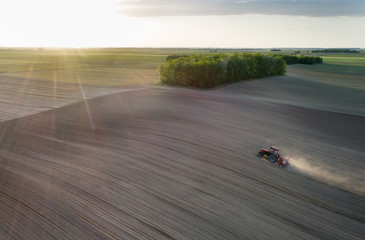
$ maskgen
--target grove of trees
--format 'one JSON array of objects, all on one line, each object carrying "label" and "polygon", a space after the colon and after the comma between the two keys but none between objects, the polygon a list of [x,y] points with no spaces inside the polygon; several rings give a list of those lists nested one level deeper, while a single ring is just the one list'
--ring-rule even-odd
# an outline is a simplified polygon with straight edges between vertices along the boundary
[{"label": "grove of trees", "polygon": [[159,66],[158,70],[160,75],[160,83],[184,86],[188,86],[202,88],[211,88],[223,84],[255,78],[277,75],[283,75],[286,71],[286,63],[283,58],[279,56],[256,54],[250,54],[244,53],[240,54],[236,53],[231,55],[223,54],[214,54],[183,56],[177,56],[175,55],[167,57],[166,62]]},{"label": "grove of trees", "polygon": [[360,51],[359,50],[343,48],[336,48],[332,49],[325,49],[313,50],[312,53],[360,53]]},{"label": "grove of trees", "polygon": [[305,56],[300,56],[299,59],[299,63],[304,64],[310,64],[323,63],[323,59],[321,57]]},{"label": "grove of trees", "polygon": [[300,55],[302,56],[290,55],[276,55],[274,56],[279,56],[283,58],[287,65],[296,64],[311,64],[322,63],[323,61],[324,60],[320,57],[312,56],[306,56]]}]

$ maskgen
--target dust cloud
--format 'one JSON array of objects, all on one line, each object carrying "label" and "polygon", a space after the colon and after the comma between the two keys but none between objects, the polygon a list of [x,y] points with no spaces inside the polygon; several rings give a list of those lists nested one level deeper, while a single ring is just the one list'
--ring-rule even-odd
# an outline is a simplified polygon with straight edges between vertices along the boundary
[{"label": "dust cloud", "polygon": [[361,174],[356,173],[357,169],[352,169],[349,167],[346,168],[337,164],[331,165],[328,162],[319,160],[312,159],[307,156],[290,155],[288,156],[290,164],[288,170],[305,176],[316,180],[320,182],[328,184],[360,195],[365,196],[365,182]]}]

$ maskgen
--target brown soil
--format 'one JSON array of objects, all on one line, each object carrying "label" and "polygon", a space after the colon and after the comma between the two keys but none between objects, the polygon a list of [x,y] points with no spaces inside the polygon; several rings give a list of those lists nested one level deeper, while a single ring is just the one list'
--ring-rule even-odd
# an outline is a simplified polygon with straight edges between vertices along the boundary
[{"label": "brown soil", "polygon": [[[266,101],[220,91],[203,91],[169,88],[153,88],[131,92],[116,93],[0,124],[0,239],[9,239],[187,239],[362,239],[365,234],[365,213],[363,165],[363,144],[365,140],[365,118],[357,116],[299,107],[287,104]],[[299,159],[293,161],[293,169],[282,169],[256,157],[256,151],[271,144],[276,145],[284,150],[283,154],[295,154]],[[312,162],[313,169],[320,170],[322,166],[338,166],[345,180],[336,181],[324,178],[309,178],[295,170],[296,164],[300,163],[299,157]],[[349,186],[348,179],[354,184]]]}]

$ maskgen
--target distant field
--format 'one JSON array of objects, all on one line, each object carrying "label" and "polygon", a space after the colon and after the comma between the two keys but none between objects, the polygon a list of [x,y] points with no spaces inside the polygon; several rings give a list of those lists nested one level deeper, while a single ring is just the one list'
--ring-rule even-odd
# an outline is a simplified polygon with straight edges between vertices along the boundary
[{"label": "distant field", "polygon": [[[78,84],[79,78],[82,84],[97,85],[109,87],[125,87],[150,86],[158,80],[158,76],[157,67],[164,62],[167,55],[176,54],[210,53],[259,52],[265,54],[293,54],[296,49],[290,50],[284,49],[281,51],[274,52],[269,49],[176,49],[129,48],[120,49],[109,48],[107,49],[60,49],[56,50],[40,49],[4,49],[0,50],[0,76],[17,77],[62,83],[74,83]],[[296,75],[296,74],[309,76],[314,81],[325,82],[344,87],[365,89],[365,85],[363,80],[365,75],[365,53],[355,54],[340,54],[324,53],[312,54],[306,50],[300,50],[300,54],[317,55],[321,56],[324,60],[324,64],[312,66],[304,66],[300,65],[292,66],[288,69],[288,74]]]},{"label": "distant field", "polygon": [[[228,53],[240,52],[270,54],[294,54],[297,49],[282,49],[282,51],[270,51],[270,49],[204,49],[128,48],[122,49],[108,48],[106,49],[0,49],[0,121],[56,107],[86,98],[91,98],[119,91],[123,88],[149,87],[159,80],[157,67],[164,62],[168,55],[179,54],[187,54]],[[325,87],[339,87],[351,94],[351,89],[365,91],[365,53],[355,54],[351,53],[345,54],[337,54],[327,53],[313,54],[308,50],[300,49],[300,53],[315,56],[320,55],[324,60],[324,64],[309,65],[290,65],[287,70],[287,75],[300,78]],[[340,88],[336,93],[344,92]]]},{"label": "distant field", "polygon": [[0,122],[60,107],[83,100],[87,104],[86,100],[116,92],[127,91],[148,87],[158,80],[157,66],[166,59],[164,55],[156,55],[143,52],[136,54],[127,51],[117,50],[50,50],[13,49],[9,50],[0,50]]},{"label": "distant field", "polygon": [[90,84],[97,84],[109,86],[123,86],[150,85],[159,79],[156,69],[161,62],[163,62],[166,56],[162,55],[153,55],[145,53],[134,54],[129,52],[104,50],[102,51],[71,50],[45,51],[33,51],[29,50],[23,51],[16,50],[12,51],[0,51],[0,74],[8,76],[26,77],[32,79],[37,79],[71,83],[76,82],[79,76],[83,83]]},{"label": "distant field", "polygon": [[[174,54],[212,53],[257,52],[268,54],[293,54],[295,50],[283,50],[278,52],[262,49],[149,49],[151,48],[141,49],[137,48],[115,49],[112,48],[108,49],[68,49],[50,50],[20,49],[0,50],[0,74],[8,76],[14,76],[63,82],[76,82],[79,76],[83,83],[94,84],[98,84],[108,86],[131,86],[150,85],[158,80],[158,73],[156,69],[165,59],[167,55]],[[312,70],[322,72],[332,73],[336,74],[349,72],[361,75],[365,74],[365,54],[326,54],[322,53],[318,54],[311,54],[309,51],[301,50],[299,54],[317,55],[321,56],[326,64],[312,68]]]},{"label": "distant field", "polygon": [[360,67],[365,68],[365,57],[363,54],[362,56],[356,57],[347,56],[345,57],[327,56],[322,57],[326,63],[330,64],[343,65],[360,66]]},{"label": "distant field", "polygon": [[322,64],[312,66],[294,65],[289,68],[288,74],[294,76],[299,75],[303,76],[305,75],[307,79],[319,83],[324,83],[329,85],[336,86],[361,90],[365,90],[365,84],[364,80],[365,74],[365,59],[364,55],[360,55],[357,57],[337,57],[331,56],[321,57],[324,59],[324,63]]}]

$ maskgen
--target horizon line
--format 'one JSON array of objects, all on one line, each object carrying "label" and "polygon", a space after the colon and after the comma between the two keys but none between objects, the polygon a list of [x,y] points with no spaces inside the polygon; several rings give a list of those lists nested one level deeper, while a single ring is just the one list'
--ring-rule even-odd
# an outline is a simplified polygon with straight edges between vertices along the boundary
[{"label": "horizon line", "polygon": [[33,46],[0,46],[1,51],[2,50],[11,49],[203,49],[210,49],[235,50],[235,49],[240,50],[245,50],[272,49],[361,49],[365,49],[365,47],[310,47],[146,47],[112,47],[114,46],[108,47],[55,47]]}]

